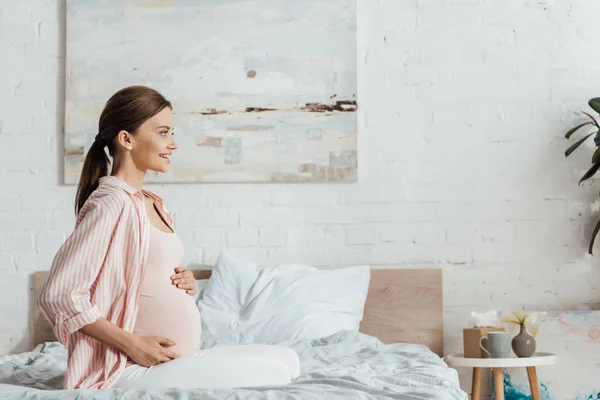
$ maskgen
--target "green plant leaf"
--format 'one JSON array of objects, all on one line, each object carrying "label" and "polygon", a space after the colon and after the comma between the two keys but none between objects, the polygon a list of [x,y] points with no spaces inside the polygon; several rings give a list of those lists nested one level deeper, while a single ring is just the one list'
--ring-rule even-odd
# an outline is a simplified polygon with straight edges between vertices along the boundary
[{"label": "green plant leaf", "polygon": [[580,180],[579,183],[579,185],[584,181],[590,178],[597,172],[600,167],[600,163],[596,163],[598,164],[594,164],[583,176]]},{"label": "green plant leaf", "polygon": [[593,98],[588,101],[588,105],[594,110],[599,113],[600,113],[600,97],[595,97],[597,98]]},{"label": "green plant leaf", "polygon": [[593,132],[581,139],[568,148],[565,152],[565,157],[567,157],[576,149],[586,140],[593,134],[595,133]]},{"label": "green plant leaf", "polygon": [[600,156],[600,147],[598,147],[594,153],[592,157],[592,164],[595,164],[599,162]]},{"label": "green plant leaf", "polygon": [[600,230],[600,222],[599,220],[592,234],[591,240],[589,245],[588,252],[591,255],[593,255],[593,246],[597,235]]},{"label": "green plant leaf", "polygon": [[574,127],[565,134],[565,138],[569,139],[571,135],[577,131],[579,129],[584,126],[593,124],[594,123],[589,121],[584,123],[583,123]]},{"label": "green plant leaf", "polygon": [[600,126],[598,124],[597,120],[590,114],[584,111],[581,111],[585,114],[591,119],[593,120],[595,126],[599,128],[600,128]]}]

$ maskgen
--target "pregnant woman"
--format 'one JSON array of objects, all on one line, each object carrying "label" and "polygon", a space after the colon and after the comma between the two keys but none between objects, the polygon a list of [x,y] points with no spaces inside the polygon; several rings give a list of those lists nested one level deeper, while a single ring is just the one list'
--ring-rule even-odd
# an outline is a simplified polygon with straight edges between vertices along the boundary
[{"label": "pregnant woman", "polygon": [[[195,292],[195,282],[191,272],[179,267],[184,252],[181,240],[174,231],[173,220],[160,196],[141,187],[147,170],[167,173],[172,153],[178,148],[173,136],[172,106],[160,93],[148,87],[132,86],[120,90],[109,99],[99,119],[99,131],[85,159],[75,201],[76,221],[75,229],[58,251],[37,300],[41,310],[52,326],[59,341],[68,347],[68,362],[64,388],[151,388],[172,387],[185,389],[246,387],[287,384],[299,375],[298,355],[288,347],[265,345],[239,345],[198,350],[201,331],[201,317],[192,296]],[[109,160],[105,146],[112,157],[112,173],[108,175]]]}]

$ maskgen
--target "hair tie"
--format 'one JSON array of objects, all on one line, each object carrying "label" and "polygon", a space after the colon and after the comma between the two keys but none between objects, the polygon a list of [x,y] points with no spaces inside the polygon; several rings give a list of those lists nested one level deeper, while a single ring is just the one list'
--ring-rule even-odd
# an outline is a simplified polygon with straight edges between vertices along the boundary
[{"label": "hair tie", "polygon": [[97,134],[95,137],[94,141],[103,142],[104,142],[104,138],[101,137],[100,134]]}]

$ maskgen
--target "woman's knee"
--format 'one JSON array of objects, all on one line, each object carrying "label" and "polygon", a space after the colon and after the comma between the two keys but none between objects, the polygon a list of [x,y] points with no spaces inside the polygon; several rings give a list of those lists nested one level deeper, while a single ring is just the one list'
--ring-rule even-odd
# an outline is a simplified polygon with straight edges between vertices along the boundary
[{"label": "woman's knee", "polygon": [[288,365],[293,379],[299,376],[300,372],[300,362],[298,354],[293,350],[289,348],[286,348],[286,356],[288,361]]},{"label": "woman's knee", "polygon": [[292,349],[288,347],[277,345],[273,345],[273,354],[284,363],[288,368],[291,378],[294,379],[298,377],[300,373],[300,363],[298,354]]},{"label": "woman's knee", "polygon": [[291,379],[294,379],[300,375],[300,364],[298,354],[292,349],[288,347],[280,345],[252,344],[247,345],[240,345],[217,347],[201,350],[196,355],[250,355],[259,357],[270,360],[277,361],[285,366]]}]

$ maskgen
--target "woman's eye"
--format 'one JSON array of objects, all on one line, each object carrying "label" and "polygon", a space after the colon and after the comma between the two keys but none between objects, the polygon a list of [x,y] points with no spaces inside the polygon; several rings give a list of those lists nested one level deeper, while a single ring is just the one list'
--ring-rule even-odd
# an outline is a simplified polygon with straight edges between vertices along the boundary
[{"label": "woman's eye", "polygon": [[162,133],[161,131],[161,135],[165,136],[169,133],[167,131],[163,131]]}]

